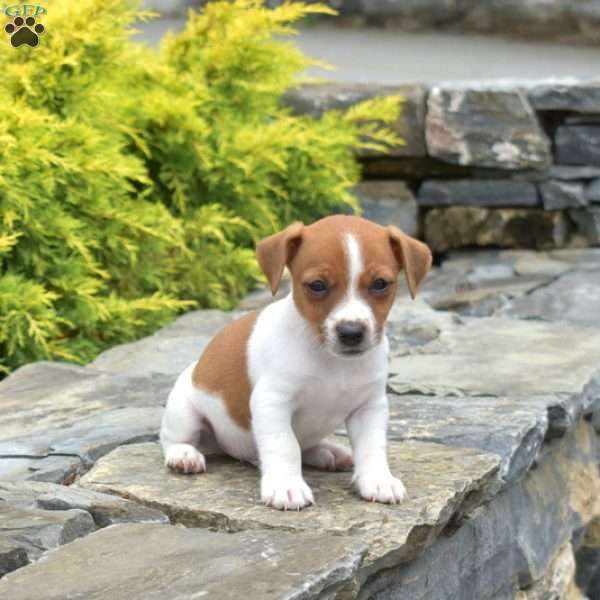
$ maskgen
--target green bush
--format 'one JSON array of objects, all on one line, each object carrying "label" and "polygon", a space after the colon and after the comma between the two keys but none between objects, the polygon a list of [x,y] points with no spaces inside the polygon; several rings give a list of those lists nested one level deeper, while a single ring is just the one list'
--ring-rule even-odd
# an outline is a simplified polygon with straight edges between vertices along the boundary
[{"label": "green bush", "polygon": [[283,92],[303,81],[299,75],[313,63],[280,37],[294,32],[290,24],[311,13],[329,11],[324,6],[289,3],[270,11],[258,0],[210,3],[202,14],[191,13],[185,32],[166,38],[158,52],[130,40],[132,22],[149,17],[140,11],[138,0],[54,0],[43,20],[46,30],[38,48],[7,46],[0,55],[0,99],[3,107],[0,124],[0,369],[7,371],[31,360],[58,359],[86,362],[109,345],[152,332],[181,310],[194,306],[230,307],[260,279],[252,249],[256,240],[294,219],[310,221],[355,201],[349,192],[360,176],[354,153],[359,146],[382,150],[399,141],[385,125],[397,118],[399,98],[374,99],[345,112],[331,111],[318,120],[294,116],[280,103]]}]

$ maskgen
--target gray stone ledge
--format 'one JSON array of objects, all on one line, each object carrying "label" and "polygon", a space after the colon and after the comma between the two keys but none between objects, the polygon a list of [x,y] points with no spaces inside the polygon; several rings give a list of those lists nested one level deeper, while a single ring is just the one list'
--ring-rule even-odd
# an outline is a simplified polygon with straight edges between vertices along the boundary
[{"label": "gray stone ledge", "polygon": [[[547,454],[524,480],[506,489],[491,502],[477,509],[450,535],[442,537],[417,560],[407,565],[379,573],[366,582],[359,597],[380,600],[427,600],[431,598],[438,600],[522,600],[539,596],[518,595],[537,586],[539,590],[557,565],[556,560],[570,542],[573,532],[591,521],[600,509],[600,481],[596,464],[597,440],[589,425],[582,424],[567,437],[550,445]],[[538,598],[567,598],[563,595],[552,595],[547,588]],[[564,583],[567,589],[573,580]]]},{"label": "gray stone ledge", "polygon": [[[600,516],[597,433],[600,429],[600,350],[599,339],[600,250],[565,249],[538,253],[519,251],[454,252],[423,284],[419,301],[408,301],[403,290],[390,312],[390,457],[393,470],[402,476],[412,497],[402,506],[366,504],[350,491],[350,474],[304,471],[319,504],[299,513],[280,513],[258,503],[258,470],[219,455],[208,455],[208,474],[184,477],[165,471],[158,445],[155,441],[161,410],[173,378],[140,366],[136,377],[68,365],[40,363],[21,369],[0,384],[0,397],[3,401],[0,468],[11,483],[0,482],[0,521],[19,525],[0,532],[0,574],[19,568],[0,582],[0,597],[36,597],[40,585],[64,595],[64,585],[83,590],[86,600],[102,589],[127,589],[127,598],[148,598],[150,582],[158,598],[173,587],[173,549],[186,547],[177,557],[196,575],[198,556],[210,549],[207,571],[198,579],[189,579],[195,590],[227,594],[240,576],[255,598],[436,598],[538,600],[551,593],[560,594],[572,584],[573,552],[567,542]],[[138,356],[150,356],[168,340],[176,362],[189,351],[180,341],[192,333],[209,336],[235,316],[231,313],[193,311],[139,344],[129,346],[132,365]],[[235,555],[230,544],[251,543],[255,556],[274,548],[294,569],[277,568],[287,579],[272,579],[269,563],[257,566],[254,555]],[[93,557],[111,545],[145,550],[120,569]],[[117,525],[96,533],[95,528],[125,521],[167,521],[236,532],[225,535],[195,529],[190,533],[176,526]],[[16,480],[45,477],[70,482],[93,465],[92,470],[69,487]],[[237,556],[235,564],[211,580],[211,573],[225,556]],[[257,290],[246,306],[259,307],[270,300],[264,290]],[[277,582],[270,591],[260,586],[262,581]]]},{"label": "gray stone ledge", "polygon": [[314,598],[333,598],[338,590],[351,581],[365,552],[364,547],[347,538],[314,534],[291,534],[284,531],[255,531],[232,534],[217,533],[204,530],[149,524],[130,524],[109,527],[51,553],[44,560],[19,570],[0,580],[0,597],[18,600],[79,598],[87,600],[164,600],[168,598],[197,598],[204,597],[234,600],[241,598],[303,600]]},{"label": "gray stone ledge", "polygon": [[297,532],[310,532],[345,537],[366,545],[368,550],[361,572],[366,577],[368,573],[412,559],[433,541],[453,516],[468,510],[480,498],[484,497],[487,486],[493,484],[499,461],[498,457],[472,449],[452,448],[437,444],[408,441],[401,444],[391,443],[389,450],[390,466],[393,472],[401,473],[409,493],[409,500],[400,505],[392,506],[369,503],[356,497],[350,489],[351,473],[334,473],[305,469],[304,476],[314,492],[317,504],[300,512],[285,512],[264,508],[258,497],[258,470],[221,455],[208,456],[208,473],[198,476],[185,476],[172,473],[164,467],[161,451],[157,444],[134,445],[121,447],[98,461],[94,468],[81,479],[80,485],[89,489],[123,496],[166,512],[172,521],[192,527],[201,527],[233,532],[260,529],[278,529]]}]

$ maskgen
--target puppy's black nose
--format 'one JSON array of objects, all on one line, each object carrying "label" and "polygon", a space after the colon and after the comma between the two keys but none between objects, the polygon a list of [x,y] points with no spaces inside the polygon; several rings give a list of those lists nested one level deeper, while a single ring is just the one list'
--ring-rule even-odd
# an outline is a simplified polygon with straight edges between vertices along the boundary
[{"label": "puppy's black nose", "polygon": [[360,345],[364,341],[366,326],[360,322],[348,321],[342,321],[336,327],[336,332],[340,341],[344,346],[353,347]]}]

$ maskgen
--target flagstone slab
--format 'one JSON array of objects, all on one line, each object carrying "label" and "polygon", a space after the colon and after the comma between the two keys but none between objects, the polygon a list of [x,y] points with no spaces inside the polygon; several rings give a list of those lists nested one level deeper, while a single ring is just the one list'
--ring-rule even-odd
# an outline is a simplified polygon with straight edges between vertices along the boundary
[{"label": "flagstone slab", "polygon": [[26,509],[38,509],[50,511],[67,511],[73,509],[81,510],[89,513],[98,527],[130,522],[153,522],[165,524],[169,522],[168,517],[163,513],[155,509],[140,505],[114,495],[104,494],[74,486],[67,486],[44,482],[26,481],[24,482],[0,482],[0,499],[15,508]]},{"label": "flagstone slab", "polygon": [[548,321],[566,321],[579,325],[600,328],[600,268],[595,270],[577,271],[563,275],[555,281],[534,291],[530,294],[514,299],[505,306],[498,314],[502,316],[524,319],[534,319]]},{"label": "flagstone slab", "polygon": [[175,379],[187,366],[198,359],[212,338],[207,335],[195,335],[192,329],[187,336],[181,336],[170,338],[163,335],[155,335],[147,337],[135,342],[118,345],[100,354],[93,362],[87,366],[107,372],[120,373],[130,376],[145,376],[156,374],[171,376]]},{"label": "flagstone slab", "polygon": [[115,409],[92,415],[61,428],[51,428],[26,436],[0,440],[0,481],[9,480],[30,479],[60,483],[69,482],[79,473],[92,466],[96,459],[120,445],[129,443],[155,440],[158,435],[162,413],[162,407],[149,406]]},{"label": "flagstone slab", "polygon": [[339,589],[351,581],[365,552],[364,546],[342,537],[274,531],[253,531],[231,534],[155,524],[129,524],[111,526],[48,554],[43,560],[12,573],[0,580],[0,597],[15,600],[33,600],[39,598],[46,600],[148,600],[217,598],[221,600],[238,600],[245,597],[254,600],[302,600],[319,597],[332,598]]},{"label": "flagstone slab", "polygon": [[157,331],[154,335],[165,338],[187,337],[191,335],[196,336],[213,336],[220,330],[236,318],[242,315],[244,311],[225,311],[214,309],[190,311],[180,316],[176,320]]},{"label": "flagstone slab", "polygon": [[600,368],[600,335],[597,329],[576,327],[569,325],[501,318],[465,318],[440,331],[435,340],[408,355],[391,357],[389,387],[398,394],[415,392],[430,395],[510,395],[549,394],[568,397],[580,394],[587,383]]},{"label": "flagstone slab", "polygon": [[473,448],[498,455],[501,460],[499,472],[500,484],[505,486],[523,477],[538,458],[544,441],[548,434],[549,424],[547,407],[555,398],[546,396],[505,396],[501,397],[487,396],[426,396],[415,394],[401,395],[389,394],[390,412],[388,435],[391,440],[416,440],[440,443],[445,445],[466,448]]},{"label": "flagstone slab", "polygon": [[122,496],[158,509],[168,514],[171,520],[192,527],[201,527],[233,532],[266,528],[298,532],[312,532],[346,537],[367,545],[366,572],[412,559],[431,543],[452,518],[471,507],[495,481],[500,458],[477,450],[453,448],[437,444],[410,441],[403,443],[390,443],[389,453],[391,470],[403,478],[410,498],[403,504],[391,506],[366,502],[355,496],[351,489],[351,474],[322,472],[305,468],[305,479],[313,490],[317,504],[300,512],[275,510],[261,505],[258,495],[259,472],[254,468],[221,455],[209,456],[207,474],[190,476],[175,474],[164,467],[162,454],[158,444],[140,444],[121,447],[101,459],[79,482],[82,487]]},{"label": "flagstone slab", "polygon": [[9,439],[49,429],[68,426],[84,418],[110,409],[137,406],[163,406],[172,384],[172,377],[159,376],[131,377],[119,374],[106,373],[75,365],[63,363],[37,362],[20,368],[0,383],[0,440]]},{"label": "flagstone slab", "polygon": [[59,455],[34,456],[7,455],[0,457],[0,481],[23,481],[27,480],[44,482],[71,483],[84,469],[83,462],[78,456],[72,455],[65,456]]},{"label": "flagstone slab", "polygon": [[0,501],[0,540],[7,541],[24,549],[29,561],[37,559],[47,550],[72,541],[90,533],[97,528],[91,515],[87,512],[80,509],[47,511],[38,509],[19,508],[6,501]]}]

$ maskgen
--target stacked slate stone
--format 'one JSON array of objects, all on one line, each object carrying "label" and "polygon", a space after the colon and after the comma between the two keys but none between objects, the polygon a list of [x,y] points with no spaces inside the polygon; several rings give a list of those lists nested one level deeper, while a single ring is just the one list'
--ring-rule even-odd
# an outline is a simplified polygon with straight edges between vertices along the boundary
[{"label": "stacked slate stone", "polygon": [[543,249],[600,245],[600,83],[572,83],[533,85],[525,88],[514,85],[488,86],[482,84],[424,87],[332,84],[307,87],[288,95],[287,101],[297,112],[318,115],[329,108],[345,108],[372,96],[398,94],[405,98],[403,110],[395,129],[407,142],[384,157],[366,153],[361,158],[365,178],[356,191],[367,217],[382,223],[395,223],[413,235],[421,235],[436,253],[469,246]]}]

